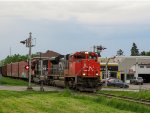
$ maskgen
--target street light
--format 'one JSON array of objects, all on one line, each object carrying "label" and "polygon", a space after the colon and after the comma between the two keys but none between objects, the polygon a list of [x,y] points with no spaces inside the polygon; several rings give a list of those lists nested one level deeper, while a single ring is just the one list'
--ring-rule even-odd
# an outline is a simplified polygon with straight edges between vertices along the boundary
[{"label": "street light", "polygon": [[32,35],[31,37],[32,33],[30,31],[29,36],[30,37],[25,40],[21,41],[20,42],[20,43],[25,44],[27,45],[25,46],[29,48],[29,53],[28,57],[29,61],[29,81],[28,85],[27,90],[32,90],[31,81],[31,53],[32,55],[31,48],[35,45],[32,45]]}]

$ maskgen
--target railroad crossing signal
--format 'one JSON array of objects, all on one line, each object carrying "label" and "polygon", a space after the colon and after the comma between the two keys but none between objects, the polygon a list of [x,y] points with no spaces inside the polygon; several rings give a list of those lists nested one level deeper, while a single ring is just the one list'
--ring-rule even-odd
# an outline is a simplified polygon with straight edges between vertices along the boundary
[{"label": "railroad crossing signal", "polygon": [[26,70],[29,70],[29,66],[27,64],[25,67]]}]

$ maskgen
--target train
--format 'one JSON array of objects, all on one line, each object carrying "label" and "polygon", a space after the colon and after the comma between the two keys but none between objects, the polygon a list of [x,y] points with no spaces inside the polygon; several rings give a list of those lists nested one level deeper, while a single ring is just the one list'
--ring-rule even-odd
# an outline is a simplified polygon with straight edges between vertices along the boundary
[{"label": "train", "polygon": [[[66,87],[73,89],[75,89],[81,91],[96,91],[101,89],[102,85],[101,81],[100,80],[100,64],[98,61],[98,56],[95,52],[79,51],[81,52],[76,52],[72,54],[62,55],[61,55],[54,57],[48,58],[50,57],[36,57],[32,58],[32,62],[31,69],[32,69],[31,74],[31,80],[35,82],[40,82],[40,76],[43,76],[44,78],[43,83],[44,81],[44,84],[55,86]],[[29,72],[24,67],[29,63],[25,61],[20,61],[22,62],[19,62],[8,64],[2,67],[2,75],[7,76],[11,76],[11,77],[27,79],[29,78]]]}]

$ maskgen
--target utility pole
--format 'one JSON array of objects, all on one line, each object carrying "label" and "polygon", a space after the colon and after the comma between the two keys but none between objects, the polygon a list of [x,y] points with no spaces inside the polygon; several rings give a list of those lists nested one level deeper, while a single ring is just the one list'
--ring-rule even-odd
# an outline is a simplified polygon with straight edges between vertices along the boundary
[{"label": "utility pole", "polygon": [[107,58],[106,57],[107,61],[106,60],[105,71],[105,80],[106,78],[105,82],[105,86],[107,86],[107,82],[108,74],[108,64],[110,60],[110,58],[107,59]]},{"label": "utility pole", "polygon": [[116,56],[115,56],[110,58],[105,58],[107,59],[105,67],[105,80],[106,78],[105,82],[105,86],[107,86],[107,82],[108,74],[108,64],[111,58],[112,59],[116,58]]},{"label": "utility pole", "polygon": [[29,38],[25,39],[27,40],[21,41],[20,42],[20,43],[25,44],[27,45],[25,46],[29,48],[28,60],[29,58],[29,81],[28,85],[27,90],[32,90],[31,81],[31,70],[32,72],[31,67],[31,59],[32,51],[31,50],[34,45],[32,43],[32,34],[30,31],[29,36]]}]

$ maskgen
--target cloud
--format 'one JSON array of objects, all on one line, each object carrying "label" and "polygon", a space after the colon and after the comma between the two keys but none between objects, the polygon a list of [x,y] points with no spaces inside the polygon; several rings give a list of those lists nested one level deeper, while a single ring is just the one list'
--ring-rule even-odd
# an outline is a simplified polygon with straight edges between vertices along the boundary
[{"label": "cloud", "polygon": [[83,1],[85,0],[79,1],[73,1],[75,0],[68,1],[62,0],[64,1],[57,0],[59,1],[46,1],[16,2],[0,2],[0,16],[3,17],[9,18],[14,17],[22,17],[26,19],[33,20],[51,20],[56,21],[54,20],[61,21],[67,21],[71,19],[75,19],[79,22],[85,24],[132,24],[130,23],[141,24],[139,23],[149,24],[150,14],[149,9],[150,11],[150,2],[145,0],[146,1],[142,1],[138,0],[136,1],[130,0],[132,1],[126,0],[116,0],[96,1]]}]

